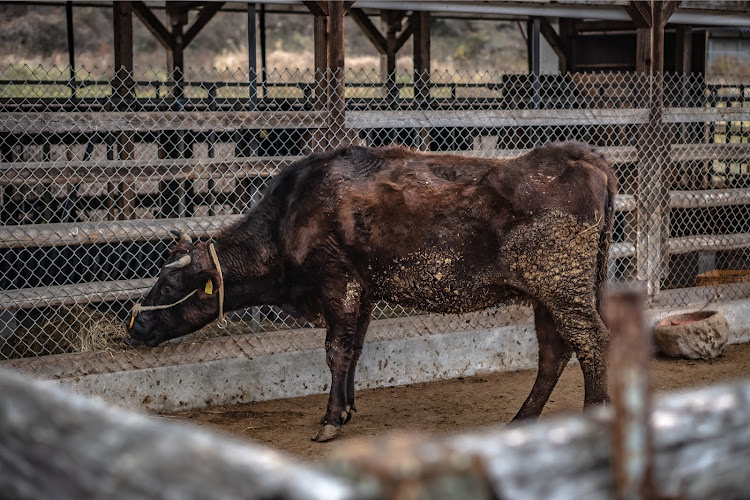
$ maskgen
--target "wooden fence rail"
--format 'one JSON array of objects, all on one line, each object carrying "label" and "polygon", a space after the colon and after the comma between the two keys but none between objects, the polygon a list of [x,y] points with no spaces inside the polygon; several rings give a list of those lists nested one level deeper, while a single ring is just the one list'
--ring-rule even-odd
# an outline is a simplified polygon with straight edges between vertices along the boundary
[{"label": "wooden fence rail", "polygon": [[[458,498],[495,499],[613,499],[610,433],[612,412],[607,408],[588,413],[435,440],[404,434],[370,440],[348,442],[322,467],[310,467],[262,446],[230,439],[203,429],[161,419],[149,418],[105,405],[8,371],[0,371],[0,490],[11,497],[75,499],[86,498],[182,498],[187,499],[242,498],[313,499]],[[745,498],[750,467],[750,381],[667,395],[657,400],[649,421],[654,431],[654,483],[657,497],[686,499]]]},{"label": "wooden fence rail", "polygon": [[322,112],[312,111],[202,111],[198,112],[46,112],[33,113],[13,112],[0,112],[0,133],[27,134],[62,133],[86,133],[119,131],[134,132],[151,132],[163,130],[224,131],[242,129],[285,128],[321,128],[326,126],[326,117]]}]

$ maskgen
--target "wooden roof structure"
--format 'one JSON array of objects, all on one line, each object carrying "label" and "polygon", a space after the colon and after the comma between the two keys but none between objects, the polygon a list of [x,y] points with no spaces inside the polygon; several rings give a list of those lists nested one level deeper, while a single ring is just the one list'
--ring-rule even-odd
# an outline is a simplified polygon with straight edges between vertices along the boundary
[{"label": "wooden roof structure", "polygon": [[[65,2],[19,2],[28,4],[65,5],[69,28],[68,45],[70,63],[75,61],[72,36],[73,6],[95,6],[113,9],[115,67],[132,69],[133,51],[132,17],[138,17],[167,52],[167,70],[184,68],[184,50],[218,11],[246,12],[248,17],[248,40],[251,70],[262,67],[265,59],[265,34],[264,17],[266,12],[306,13],[315,17],[315,68],[320,69],[343,62],[342,32],[344,24],[334,17],[350,15],[382,56],[381,69],[384,78],[395,70],[396,54],[410,37],[414,38],[414,72],[429,72],[430,48],[429,26],[431,17],[476,18],[487,20],[512,20],[526,22],[530,73],[539,72],[539,47],[541,38],[547,41],[558,57],[560,72],[593,71],[641,71],[650,66],[650,29],[656,17],[660,23],[663,70],[688,73],[705,71],[706,29],[725,28],[750,32],[750,6],[744,1],[699,1],[560,0],[553,2],[537,0],[522,2],[505,1],[409,0],[399,2],[380,0],[337,1],[319,0],[262,0],[253,2],[180,1],[122,1],[94,3],[76,0]],[[262,59],[259,66],[255,59],[255,45],[260,38]],[[154,13],[158,10],[166,11],[166,24]],[[255,17],[260,17],[260,26],[256,29]],[[192,22],[188,22],[189,13],[195,14]]]}]

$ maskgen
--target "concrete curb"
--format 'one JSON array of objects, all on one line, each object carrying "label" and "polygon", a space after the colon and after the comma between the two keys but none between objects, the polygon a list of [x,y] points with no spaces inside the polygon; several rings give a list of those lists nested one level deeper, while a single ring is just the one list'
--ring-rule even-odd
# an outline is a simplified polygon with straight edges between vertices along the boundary
[{"label": "concrete curb", "polygon": [[[129,408],[168,412],[208,406],[293,397],[328,392],[329,375],[322,346],[319,348],[195,363],[50,380],[45,383],[59,385],[83,395],[100,397],[108,402]],[[367,342],[358,366],[357,387],[361,389],[432,381],[491,372],[535,369],[537,361],[537,346],[532,319],[529,315],[527,320],[499,327]],[[649,327],[665,316],[705,308],[719,311],[727,318],[730,328],[729,343],[750,342],[750,299],[675,309],[656,309],[647,311],[646,320]]]}]

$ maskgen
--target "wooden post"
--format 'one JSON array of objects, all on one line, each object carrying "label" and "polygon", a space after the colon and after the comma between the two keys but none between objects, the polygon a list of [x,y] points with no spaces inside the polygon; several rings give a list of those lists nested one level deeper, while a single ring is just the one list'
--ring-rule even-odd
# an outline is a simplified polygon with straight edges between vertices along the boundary
[{"label": "wooden post", "polygon": [[[171,40],[167,47],[167,69],[170,73],[173,82],[172,95],[174,99],[174,109],[181,110],[184,93],[184,27],[188,22],[188,10],[184,5],[171,2],[166,2],[166,11]],[[189,200],[192,196],[193,187],[190,181],[167,180],[162,183],[161,191],[162,217],[179,217],[192,216],[193,208]],[[160,133],[158,137],[159,146],[158,155],[160,159],[192,158],[192,146],[186,142],[186,131],[166,130]]]},{"label": "wooden post", "polygon": [[[314,16],[314,55],[315,77],[315,109],[321,111],[328,109],[329,74],[328,67],[328,20],[327,16]],[[325,149],[325,144],[329,133],[323,129],[314,129],[311,134],[311,138],[310,151],[321,151]]]},{"label": "wooden post", "polygon": [[390,103],[396,101],[399,97],[399,91],[397,81],[396,57],[398,49],[398,34],[402,27],[403,11],[383,10],[381,17],[382,25],[386,32],[385,41],[385,53],[381,54],[381,78],[385,85],[386,97]]},{"label": "wooden post", "polygon": [[[132,2],[127,1],[113,2],[114,51],[115,75],[114,101],[117,107],[126,109],[133,96],[134,81],[133,76],[133,7]],[[115,219],[130,219],[134,211],[134,202],[135,194],[132,188],[122,181],[113,191],[119,193],[114,204],[116,208]],[[116,141],[119,160],[131,160],[134,155],[134,136],[132,132],[121,132]]]},{"label": "wooden post", "polygon": [[344,73],[345,69],[344,60],[344,17],[345,7],[343,2],[337,1],[330,1],[328,5],[329,12],[328,41],[328,60],[330,72],[328,109],[328,147],[335,147],[347,142],[345,135],[345,90]]},{"label": "wooden post", "polygon": [[417,11],[412,14],[414,18],[414,28],[413,33],[414,41],[413,45],[414,57],[414,67],[415,99],[425,103],[429,99],[430,93],[430,73],[431,69],[430,62],[430,12],[422,11]]},{"label": "wooden post", "polygon": [[679,74],[691,74],[692,50],[692,26],[688,25],[679,25],[676,30],[675,59],[675,71]]},{"label": "wooden post", "polygon": [[639,74],[648,73],[648,85],[638,85],[643,90],[638,99],[649,106],[649,122],[641,127],[638,143],[639,161],[637,189],[637,238],[636,250],[638,279],[645,282],[648,296],[652,299],[659,291],[662,279],[667,276],[669,264],[669,200],[672,130],[662,119],[663,101],[664,25],[676,6],[675,2],[632,2],[628,11],[638,28],[637,67]]},{"label": "wooden post", "polygon": [[173,95],[177,100],[183,96],[184,49],[183,30],[188,21],[188,10],[174,6],[171,2],[167,2],[166,7],[168,22],[172,36],[173,43],[167,48],[167,69],[171,72],[174,83]]},{"label": "wooden post", "polygon": [[[532,109],[539,109],[541,102],[540,74],[541,72],[540,41],[540,20],[537,16],[529,19],[527,26],[528,69],[531,78],[532,92]],[[534,146],[540,145],[540,138],[537,135]]]},{"label": "wooden post", "polygon": [[649,258],[654,261],[651,282],[652,294],[656,294],[660,288],[661,280],[667,277],[669,271],[670,201],[669,191],[671,186],[671,150],[673,127],[663,122],[662,116],[664,105],[663,77],[664,59],[664,28],[669,15],[667,11],[674,8],[675,2],[654,2],[652,4],[652,65],[651,69],[652,81],[652,94],[649,127],[651,131],[650,143],[653,148],[653,158],[655,163],[653,167],[653,208],[650,232],[653,251]]},{"label": "wooden post", "polygon": [[[418,107],[425,108],[429,107],[430,91],[430,51],[431,47],[430,42],[430,12],[420,11],[416,11],[412,14],[413,18],[413,24],[414,78],[414,98]],[[430,151],[430,127],[424,127],[419,130],[419,136],[417,147],[423,151]]]},{"label": "wooden post", "polygon": [[75,77],[76,79],[75,68],[75,54],[74,39],[73,16],[73,5],[72,1],[67,1],[65,6],[66,18],[66,29],[67,39],[68,57],[69,61],[68,62],[70,70],[70,83],[74,96],[76,90]]},{"label": "wooden post", "polygon": [[574,63],[572,50],[573,38],[575,35],[573,19],[559,18],[558,24],[559,30],[560,45],[564,52],[564,58],[559,56],[558,65],[558,71],[561,73],[565,73],[574,71]]},{"label": "wooden post", "polygon": [[612,465],[614,480],[614,498],[621,500],[654,498],[652,461],[653,451],[652,431],[649,422],[651,411],[651,398],[649,388],[649,368],[651,353],[650,338],[646,332],[643,313],[644,307],[644,292],[634,290],[607,294],[604,303],[604,318],[611,330],[610,360],[611,380],[610,392],[614,414],[611,427],[612,443]]},{"label": "wooden post", "polygon": [[261,80],[264,90],[264,98],[265,96],[265,84],[267,80],[267,61],[266,38],[266,14],[265,10],[266,8],[265,4],[261,4],[259,15],[259,26],[260,38],[259,42],[260,46],[261,66]]},{"label": "wooden post", "polygon": [[257,47],[256,16],[256,7],[254,3],[247,3],[247,37],[248,49],[249,77],[249,89],[251,109],[257,109],[258,96],[257,89],[257,58],[256,51]]},{"label": "wooden post", "polygon": [[[314,35],[314,55],[315,87],[313,93],[315,98],[313,104],[314,110],[323,111],[328,110],[329,90],[328,53],[328,13],[329,1],[306,1],[304,2],[314,17],[313,31]],[[321,151],[325,149],[328,136],[328,131],[320,127],[308,131],[305,136],[305,152]]]}]

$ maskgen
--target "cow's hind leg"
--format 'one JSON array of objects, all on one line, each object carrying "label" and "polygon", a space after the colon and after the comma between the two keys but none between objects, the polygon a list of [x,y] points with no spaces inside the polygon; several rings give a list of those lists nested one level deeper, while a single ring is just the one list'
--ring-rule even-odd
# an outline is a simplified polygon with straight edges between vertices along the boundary
[{"label": "cow's hind leg", "polygon": [[355,402],[355,395],[354,384],[355,380],[356,366],[362,351],[366,332],[370,322],[373,307],[371,305],[361,304],[360,311],[357,321],[352,357],[347,375],[346,405],[345,416],[342,414],[343,423],[350,421],[352,417],[352,413],[356,411]]},{"label": "cow's hind leg", "polygon": [[584,302],[589,305],[585,307],[566,307],[552,312],[562,338],[571,345],[579,362],[583,374],[585,389],[584,407],[591,406],[608,402],[607,387],[607,361],[609,337],[609,333],[594,305],[594,299],[584,300],[578,297],[574,304]]},{"label": "cow's hind leg", "polygon": [[540,303],[534,302],[535,327],[539,345],[538,354],[538,373],[532,390],[513,420],[538,417],[541,413],[573,352],[571,346],[565,342],[558,332],[552,316],[548,309]]}]

